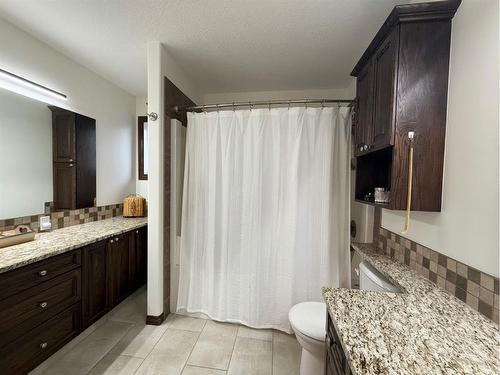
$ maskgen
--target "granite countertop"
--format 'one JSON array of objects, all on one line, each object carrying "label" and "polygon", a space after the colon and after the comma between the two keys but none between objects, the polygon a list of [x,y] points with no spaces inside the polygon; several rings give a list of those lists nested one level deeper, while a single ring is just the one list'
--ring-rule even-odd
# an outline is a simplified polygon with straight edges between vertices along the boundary
[{"label": "granite countertop", "polygon": [[34,241],[29,242],[4,248],[0,248],[0,273],[1,273],[39,261],[46,258],[72,250],[113,236],[122,233],[147,225],[147,218],[126,218],[121,216],[68,227],[54,230],[50,232],[44,232],[36,234]]},{"label": "granite countertop", "polygon": [[353,244],[352,247],[361,254],[362,258],[370,263],[386,276],[405,290],[400,294],[338,288],[323,288],[322,292],[351,368],[354,374],[499,374],[499,336],[498,326],[447,292],[402,264],[396,262],[385,255],[375,252],[371,244]]}]

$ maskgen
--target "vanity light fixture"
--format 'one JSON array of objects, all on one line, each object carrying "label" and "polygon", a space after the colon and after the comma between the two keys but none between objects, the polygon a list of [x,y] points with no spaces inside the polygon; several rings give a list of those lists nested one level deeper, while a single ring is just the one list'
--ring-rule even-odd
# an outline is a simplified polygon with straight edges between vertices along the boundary
[{"label": "vanity light fixture", "polygon": [[64,94],[27,79],[7,71],[3,69],[0,69],[0,87],[4,88],[10,91],[12,91],[31,98],[43,101],[43,96],[49,96],[61,100],[67,100],[67,96]]}]

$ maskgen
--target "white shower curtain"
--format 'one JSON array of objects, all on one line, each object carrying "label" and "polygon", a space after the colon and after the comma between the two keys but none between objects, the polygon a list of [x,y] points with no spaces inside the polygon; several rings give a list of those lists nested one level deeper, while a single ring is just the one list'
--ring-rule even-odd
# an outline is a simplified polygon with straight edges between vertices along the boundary
[{"label": "white shower curtain", "polygon": [[189,114],[183,196],[178,312],[201,312],[216,320],[241,323],[256,328],[273,328],[289,332],[288,311],[294,304],[305,301],[321,301],[321,286],[349,286],[349,197],[350,133],[348,108],[322,108],[293,108],[259,109]]}]

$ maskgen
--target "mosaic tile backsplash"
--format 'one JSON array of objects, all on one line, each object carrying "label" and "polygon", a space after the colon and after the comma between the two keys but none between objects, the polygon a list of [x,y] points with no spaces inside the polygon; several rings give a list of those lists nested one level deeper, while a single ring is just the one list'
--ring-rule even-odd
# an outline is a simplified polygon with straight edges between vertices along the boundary
[{"label": "mosaic tile backsplash", "polygon": [[53,212],[53,211],[49,201],[45,206],[45,214],[36,215],[14,218],[0,220],[0,231],[12,229],[16,226],[21,224],[28,225],[35,231],[38,232],[39,226],[39,217],[49,215],[51,216],[52,229],[57,229],[99,220],[107,219],[113,217],[122,215],[123,211],[123,207],[122,203],[109,205],[79,209]]},{"label": "mosaic tile backsplash", "polygon": [[375,242],[381,251],[395,260],[405,264],[467,304],[491,320],[498,324],[499,320],[499,279],[476,269],[403,237],[397,234],[380,227],[379,234]]}]

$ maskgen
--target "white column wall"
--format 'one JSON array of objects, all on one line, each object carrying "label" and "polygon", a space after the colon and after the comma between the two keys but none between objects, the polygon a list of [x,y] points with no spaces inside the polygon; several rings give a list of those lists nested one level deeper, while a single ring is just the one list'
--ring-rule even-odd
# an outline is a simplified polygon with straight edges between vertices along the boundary
[{"label": "white column wall", "polygon": [[148,187],[148,249],[147,266],[148,270],[147,277],[147,316],[160,316],[163,312],[163,222],[163,211],[164,155],[164,94],[162,64],[162,45],[158,42],[149,42],[147,48],[148,80],[148,112],[156,112],[159,118],[155,121],[148,121],[149,131],[149,162]]}]

